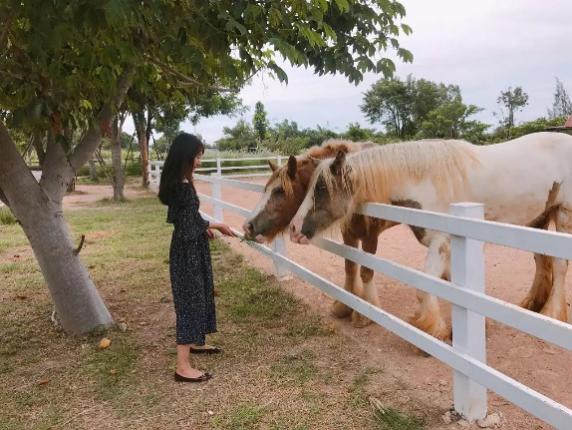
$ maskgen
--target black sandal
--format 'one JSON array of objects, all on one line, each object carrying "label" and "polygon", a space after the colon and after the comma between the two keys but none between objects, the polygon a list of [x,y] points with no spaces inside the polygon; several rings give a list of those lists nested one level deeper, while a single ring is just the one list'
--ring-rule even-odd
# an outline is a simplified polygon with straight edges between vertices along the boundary
[{"label": "black sandal", "polygon": [[174,378],[176,382],[203,382],[207,381],[212,378],[212,374],[211,374],[207,372],[204,373],[200,376],[196,378],[192,378],[183,376],[175,372],[174,374]]},{"label": "black sandal", "polygon": [[218,354],[222,352],[222,349],[218,348],[219,347],[200,348],[196,348],[190,347],[190,353],[199,354]]}]

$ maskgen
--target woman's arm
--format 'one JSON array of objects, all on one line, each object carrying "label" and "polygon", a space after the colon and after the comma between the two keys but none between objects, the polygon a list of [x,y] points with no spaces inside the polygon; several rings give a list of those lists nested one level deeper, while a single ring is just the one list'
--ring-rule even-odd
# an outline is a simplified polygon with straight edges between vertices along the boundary
[{"label": "woman's arm", "polygon": [[218,230],[221,233],[226,236],[235,237],[236,237],[235,233],[230,229],[230,227],[225,224],[221,223],[210,223],[209,228]]}]

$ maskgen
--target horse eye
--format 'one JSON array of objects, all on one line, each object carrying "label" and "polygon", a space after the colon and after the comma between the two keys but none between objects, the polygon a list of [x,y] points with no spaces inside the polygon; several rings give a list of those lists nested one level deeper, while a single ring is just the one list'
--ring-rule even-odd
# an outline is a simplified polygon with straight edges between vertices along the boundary
[{"label": "horse eye", "polygon": [[280,188],[277,188],[273,190],[273,194],[280,195],[284,194],[284,189],[282,187],[278,187]]}]

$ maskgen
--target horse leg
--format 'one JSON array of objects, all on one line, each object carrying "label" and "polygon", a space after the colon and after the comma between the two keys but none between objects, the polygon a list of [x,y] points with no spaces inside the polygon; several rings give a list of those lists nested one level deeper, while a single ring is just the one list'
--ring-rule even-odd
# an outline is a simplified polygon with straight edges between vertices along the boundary
[{"label": "horse leg", "polygon": [[[451,330],[447,326],[440,313],[438,298],[418,290],[417,295],[420,307],[413,317],[409,320],[411,324],[423,331],[441,340],[446,340],[451,338]],[[449,240],[445,235],[437,234],[430,239],[424,271],[430,275],[445,279],[449,278],[449,272],[450,250]]]},{"label": "horse leg", "polygon": [[[566,289],[565,282],[568,265],[568,261],[563,259],[553,258],[552,288],[545,304],[541,309],[541,313],[555,319],[566,322],[568,321],[568,313],[566,297]],[[572,211],[563,206],[558,211],[556,217],[556,230],[560,232],[572,233]]]},{"label": "horse leg", "polygon": [[[363,296],[360,296],[376,307],[380,307],[380,303],[377,289],[373,282],[374,272],[373,270],[364,266],[360,266],[360,273],[363,289]],[[362,250],[371,254],[376,254],[378,243],[378,234],[370,234],[367,238],[362,238]],[[370,324],[372,321],[355,311],[352,313],[352,324],[356,327],[364,327]]]},{"label": "horse leg", "polygon": [[[355,262],[345,259],[345,276],[344,289],[349,292],[361,294],[361,285],[356,285],[359,281],[357,276],[358,266]],[[336,300],[333,304],[332,311],[335,316],[339,318],[344,318],[350,316],[353,310],[342,302]],[[359,240],[348,232],[342,232],[344,244],[352,247],[357,248]]]},{"label": "horse leg", "polygon": [[545,304],[551,291],[553,282],[553,261],[552,257],[539,254],[534,254],[534,258],[536,266],[536,271],[533,283],[525,299],[521,302],[520,306],[535,312],[539,312]]}]

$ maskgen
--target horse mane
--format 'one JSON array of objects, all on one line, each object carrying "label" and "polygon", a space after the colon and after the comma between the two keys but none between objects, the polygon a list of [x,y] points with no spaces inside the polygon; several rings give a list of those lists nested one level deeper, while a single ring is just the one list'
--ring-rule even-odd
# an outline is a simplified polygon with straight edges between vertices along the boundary
[{"label": "horse mane", "polygon": [[[349,155],[341,170],[343,188],[351,192],[355,203],[370,201],[388,203],[392,194],[413,181],[418,182],[427,179],[431,181],[439,197],[445,199],[455,198],[463,190],[467,177],[467,168],[478,161],[473,145],[465,141],[457,140],[439,140],[435,139],[405,142],[379,146]],[[330,192],[334,192],[336,178],[329,169],[331,162],[321,163],[315,176],[315,180],[321,174]]]},{"label": "horse mane", "polygon": [[341,151],[347,153],[357,152],[369,147],[375,146],[376,144],[368,141],[364,142],[354,142],[349,140],[331,138],[324,140],[320,146],[316,145],[309,148],[306,152],[301,155],[301,157],[308,157],[320,159],[331,158],[337,155],[337,153]]},{"label": "horse mane", "polygon": [[[321,145],[316,145],[311,147],[304,153],[296,157],[298,162],[303,164],[309,162],[312,158],[321,160],[335,157],[339,151],[346,153],[352,153],[360,151],[366,148],[376,146],[376,144],[368,141],[364,142],[354,142],[349,140],[330,138],[323,141]],[[287,165],[280,167],[273,172],[266,185],[266,188],[277,179],[281,184],[287,197],[293,196],[293,192],[292,181],[288,174]]]}]

